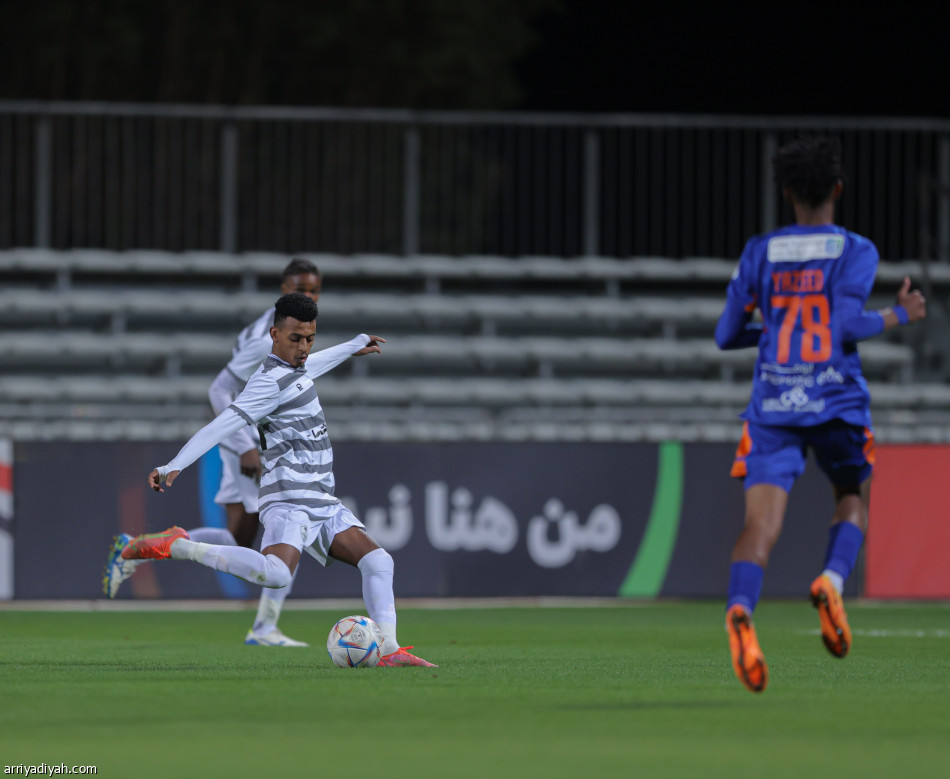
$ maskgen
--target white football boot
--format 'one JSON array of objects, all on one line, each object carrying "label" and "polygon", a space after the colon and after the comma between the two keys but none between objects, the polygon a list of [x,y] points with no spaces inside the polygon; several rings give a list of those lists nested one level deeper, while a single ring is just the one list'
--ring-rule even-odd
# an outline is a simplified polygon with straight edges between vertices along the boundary
[{"label": "white football boot", "polygon": [[289,638],[276,628],[266,633],[257,633],[252,629],[248,631],[244,643],[247,645],[264,646],[305,647],[309,647],[309,644]]}]

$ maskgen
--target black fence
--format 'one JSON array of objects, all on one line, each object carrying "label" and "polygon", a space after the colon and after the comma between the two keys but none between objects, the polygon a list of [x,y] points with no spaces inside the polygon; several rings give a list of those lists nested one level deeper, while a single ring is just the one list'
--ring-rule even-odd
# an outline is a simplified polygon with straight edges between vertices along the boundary
[{"label": "black fence", "polygon": [[746,237],[792,218],[771,181],[770,157],[782,142],[798,135],[822,131],[842,138],[848,179],[838,222],[873,238],[885,259],[948,259],[950,249],[950,122],[923,120],[428,112],[0,102],[0,248],[22,247],[303,252],[528,256],[738,256]]}]

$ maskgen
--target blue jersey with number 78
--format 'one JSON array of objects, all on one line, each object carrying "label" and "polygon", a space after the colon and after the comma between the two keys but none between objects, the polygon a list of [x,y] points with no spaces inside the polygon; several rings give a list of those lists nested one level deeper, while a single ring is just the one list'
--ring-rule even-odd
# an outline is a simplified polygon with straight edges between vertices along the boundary
[{"label": "blue jersey with number 78", "polygon": [[[749,239],[728,287],[726,305],[715,330],[717,343],[724,349],[758,346],[758,352],[750,402],[741,416],[753,423],[781,426],[812,426],[835,419],[870,428],[870,398],[857,350],[857,341],[880,333],[885,326],[881,313],[863,310],[874,282],[879,256],[874,244],[866,238],[832,224],[813,226],[795,224]],[[761,313],[761,323],[752,321],[755,308]]]}]

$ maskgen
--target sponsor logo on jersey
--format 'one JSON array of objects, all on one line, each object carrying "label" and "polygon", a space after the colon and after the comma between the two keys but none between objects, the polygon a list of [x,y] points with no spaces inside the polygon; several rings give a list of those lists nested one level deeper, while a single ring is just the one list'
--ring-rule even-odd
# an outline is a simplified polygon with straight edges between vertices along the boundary
[{"label": "sponsor logo on jersey", "polygon": [[768,398],[763,401],[762,407],[763,412],[781,413],[788,412],[803,413],[807,412],[818,413],[824,409],[824,399],[811,400],[805,389],[799,385],[784,392],[777,398]]},{"label": "sponsor logo on jersey", "polygon": [[840,235],[818,234],[808,235],[776,236],[768,240],[767,255],[768,261],[772,263],[787,262],[803,262],[813,260],[821,260],[836,259],[842,255],[844,247],[844,237]]}]

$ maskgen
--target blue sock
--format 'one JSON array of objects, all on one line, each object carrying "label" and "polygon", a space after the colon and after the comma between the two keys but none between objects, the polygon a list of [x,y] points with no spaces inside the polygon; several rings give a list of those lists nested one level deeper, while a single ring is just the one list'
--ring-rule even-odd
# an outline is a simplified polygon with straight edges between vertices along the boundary
[{"label": "blue sock", "polygon": [[855,525],[849,522],[843,521],[832,525],[829,532],[829,538],[824,567],[841,575],[842,579],[846,580],[850,574],[856,562],[865,534]]},{"label": "blue sock", "polygon": [[731,563],[727,605],[727,610],[736,604],[743,605],[750,614],[754,611],[760,595],[764,574],[763,568],[755,563],[744,561],[739,561]]}]

